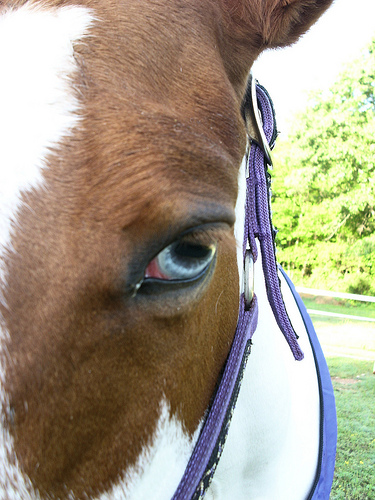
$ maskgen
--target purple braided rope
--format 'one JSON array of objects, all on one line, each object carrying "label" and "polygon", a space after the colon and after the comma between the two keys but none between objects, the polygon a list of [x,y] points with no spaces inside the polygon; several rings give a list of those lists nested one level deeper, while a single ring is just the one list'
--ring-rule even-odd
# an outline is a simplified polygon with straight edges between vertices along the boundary
[{"label": "purple braided rope", "polygon": [[208,475],[210,483],[222,451],[222,446],[215,464],[211,469],[206,470],[211,458],[223,426],[229,403],[237,380],[246,346],[255,331],[258,319],[258,306],[256,297],[254,296],[250,309],[245,311],[245,303],[243,295],[240,302],[239,320],[231,349],[227,361],[221,381],[198,440],[183,476],[172,500],[189,500],[193,497],[198,498],[203,498],[206,489],[200,486]]},{"label": "purple braided rope", "polygon": [[[199,500],[203,498],[215,472],[226,438],[231,418],[227,412],[233,412],[235,403],[234,392],[238,392],[247,358],[248,345],[256,328],[258,320],[258,304],[255,294],[249,310],[246,310],[244,295],[240,299],[239,318],[233,342],[218,389],[214,397],[199,437],[182,478],[172,500]],[[247,180],[247,188],[244,243],[244,257],[248,241],[255,261],[258,255],[255,237],[259,239],[261,248],[263,269],[265,277],[268,299],[277,322],[287,341],[296,359],[303,359],[303,354],[296,339],[296,335],[288,317],[282,297],[278,275],[270,211],[269,190],[266,173],[264,155],[260,147],[253,142],[249,157],[249,176]],[[272,107],[265,92],[257,86],[258,97],[261,107],[266,137],[269,142],[273,133],[273,114]]]},{"label": "purple braided rope", "polygon": [[[253,141],[249,156],[249,176],[247,180],[246,221],[247,227],[245,229],[255,262],[257,255],[257,247],[255,241],[255,236],[259,239],[262,256],[262,264],[265,280],[268,299],[277,323],[283,334],[296,360],[301,360],[304,356],[298,343],[296,334],[287,313],[283,299],[278,275],[272,224],[271,219],[269,185],[268,185],[264,154],[261,148]],[[268,142],[272,139],[274,124],[274,119],[272,106],[267,95],[261,88],[257,85],[257,96],[262,114],[264,131]]]}]

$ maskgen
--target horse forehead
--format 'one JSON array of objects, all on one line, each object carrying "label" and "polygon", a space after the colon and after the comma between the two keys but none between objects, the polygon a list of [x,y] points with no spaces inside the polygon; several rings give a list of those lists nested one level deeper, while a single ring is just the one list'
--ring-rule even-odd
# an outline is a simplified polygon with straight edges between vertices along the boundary
[{"label": "horse forehead", "polygon": [[[181,164],[185,170],[194,170],[199,163],[202,178],[205,170],[220,169],[234,179],[244,148],[244,128],[239,112],[239,101],[224,71],[219,51],[212,39],[214,29],[205,22],[201,12],[197,12],[189,4],[178,12],[171,1],[169,9],[158,3],[146,2],[141,10],[130,0],[126,9],[98,7],[97,13],[100,20],[93,27],[90,41],[76,49],[76,56],[80,66],[87,118],[86,132],[99,155],[102,153],[101,161],[126,165],[137,164],[160,175],[161,167],[165,175],[167,167],[175,176]],[[221,157],[227,156],[226,164],[220,161],[209,166],[205,160],[215,156],[214,149],[220,150]],[[194,44],[191,39],[191,28],[194,27]],[[131,179],[131,168],[125,173]]]},{"label": "horse forehead", "polygon": [[[217,56],[206,55],[205,60],[216,61],[208,76],[200,54],[194,56],[194,50],[182,50],[181,43],[166,43],[165,35],[153,37],[154,43],[146,49],[138,32],[142,23],[134,18],[130,7],[127,12],[103,7],[99,1],[97,11],[75,6],[52,8],[53,2],[46,1],[6,11],[0,18],[1,28],[0,45],[7,48],[1,52],[0,65],[7,77],[0,82],[2,113],[0,124],[3,141],[0,153],[1,164],[8,167],[1,171],[1,189],[4,211],[13,213],[17,211],[21,191],[41,184],[43,171],[48,154],[69,136],[80,121],[84,121],[86,145],[81,139],[81,148],[92,149],[100,160],[97,172],[102,173],[106,163],[112,171],[121,171],[130,184],[133,180],[132,171],[137,176],[137,168],[119,169],[130,164],[148,169],[149,186],[155,174],[166,186],[167,169],[176,179],[177,163],[186,171],[200,170],[200,181],[204,183],[204,171],[219,171],[218,180],[227,177],[226,188],[231,190],[232,201],[235,194],[236,167],[240,155],[238,114],[230,86],[220,83],[224,79]],[[219,156],[229,155],[225,162],[218,158],[208,166],[202,157],[214,157],[213,150],[216,146],[222,150]],[[159,61],[151,61],[152,56],[160,45],[163,55]],[[81,154],[80,159],[81,164],[93,159]],[[91,160],[89,176],[92,181],[94,173]],[[124,161],[125,156],[133,155],[132,161]],[[135,159],[134,150],[138,152],[142,146],[143,150]],[[181,35],[187,29],[181,21]],[[210,90],[209,78],[216,91]],[[154,25],[144,28],[156,30]]]}]

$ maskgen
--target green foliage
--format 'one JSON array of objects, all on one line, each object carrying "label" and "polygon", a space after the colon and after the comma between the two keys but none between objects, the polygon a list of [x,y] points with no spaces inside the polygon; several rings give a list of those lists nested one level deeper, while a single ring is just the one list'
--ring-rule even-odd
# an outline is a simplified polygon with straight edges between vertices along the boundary
[{"label": "green foliage", "polygon": [[278,260],[295,274],[294,278],[305,283],[316,280],[318,273],[326,283],[329,276],[333,276],[341,289],[359,291],[363,293],[375,293],[375,64],[375,39],[362,59],[349,65],[329,92],[313,94],[310,107],[298,117],[288,138],[277,145],[275,153],[274,192],[273,202],[274,222],[280,233],[277,241],[279,250]]}]

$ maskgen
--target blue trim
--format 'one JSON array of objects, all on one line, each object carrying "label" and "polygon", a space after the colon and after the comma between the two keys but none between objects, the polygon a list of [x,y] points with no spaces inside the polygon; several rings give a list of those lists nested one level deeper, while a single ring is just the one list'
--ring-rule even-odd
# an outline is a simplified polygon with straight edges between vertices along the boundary
[{"label": "blue trim", "polygon": [[311,319],[305,307],[292,282],[283,269],[279,266],[280,271],[288,284],[297,304],[306,327],[310,342],[313,351],[317,372],[320,396],[320,403],[321,407],[320,412],[321,416],[319,461],[315,481],[307,500],[328,500],[330,495],[333,479],[335,463],[337,438],[337,422],[335,401],[333,389],[327,364]]}]

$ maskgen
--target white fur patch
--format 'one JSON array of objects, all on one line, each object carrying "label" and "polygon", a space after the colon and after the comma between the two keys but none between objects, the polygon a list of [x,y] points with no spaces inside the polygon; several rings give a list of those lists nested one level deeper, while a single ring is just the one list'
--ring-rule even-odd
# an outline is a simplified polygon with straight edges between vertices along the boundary
[{"label": "white fur patch", "polygon": [[124,479],[109,492],[100,496],[99,500],[117,500],[121,499],[134,500],[150,499],[155,500],[170,500],[175,492],[182,477],[192,452],[200,430],[200,425],[191,440],[184,431],[179,421],[174,417],[170,417],[169,406],[164,400],[161,405],[160,417],[151,447],[143,451],[135,467],[128,471]]},{"label": "white fur patch", "polygon": [[0,245],[5,246],[9,240],[9,226],[10,216],[15,216],[21,192],[41,183],[41,170],[44,166],[44,160],[50,149],[59,143],[77,123],[78,104],[70,89],[69,77],[73,75],[76,69],[73,52],[73,43],[85,35],[93,19],[86,9],[78,7],[63,8],[52,11],[26,5],[16,10],[8,10],[0,16],[0,206]]},{"label": "white fur patch", "polygon": [[[259,306],[259,323],[253,338],[253,347],[248,362],[226,443],[210,488],[205,496],[205,500],[226,500],[231,497],[240,500],[300,500],[306,498],[314,480],[318,456],[320,415],[319,410],[319,395],[315,364],[310,344],[304,324],[297,306],[286,283],[282,280],[282,290],[289,316],[299,337],[299,342],[306,358],[299,362],[295,361],[285,340],[275,320],[267,298],[260,251],[258,247],[258,260],[255,266],[255,289]],[[244,233],[246,189],[245,171],[247,158],[244,158],[239,173],[238,183],[239,189],[236,207],[235,235],[237,244],[237,256],[240,281],[240,294],[243,290],[243,277],[244,269],[242,248]]]},{"label": "white fur patch", "polygon": [[204,499],[211,500],[225,500],[232,497],[238,500],[301,500],[307,497],[315,476],[319,445],[319,394],[315,363],[306,330],[301,315],[288,287],[282,279],[282,289],[289,316],[298,335],[300,344],[305,356],[304,361],[295,361],[287,343],[277,325],[267,299],[263,273],[261,265],[261,253],[255,266],[255,290],[259,305],[259,323],[253,338],[253,345],[244,376],[225,447],[211,486]]},{"label": "white fur patch", "polygon": [[[26,4],[16,10],[3,10],[0,16],[0,219],[0,299],[5,306],[2,292],[6,284],[6,269],[3,260],[4,251],[9,248],[11,237],[11,222],[16,223],[22,192],[42,185],[42,170],[45,166],[45,159],[50,149],[58,145],[61,140],[69,134],[78,121],[76,113],[80,107],[72,93],[69,78],[74,75],[76,68],[73,52],[73,43],[86,35],[93,20],[89,10],[79,7],[69,7],[51,10],[45,9],[41,6],[30,6]],[[7,407],[7,399],[3,389],[4,367],[0,365],[0,403],[2,410],[0,417],[0,498],[12,500],[39,500],[39,495],[33,491],[28,478],[25,478],[12,454],[13,447],[11,438],[4,428],[4,412]],[[1,342],[8,336],[0,322],[0,364],[5,352]]]}]

